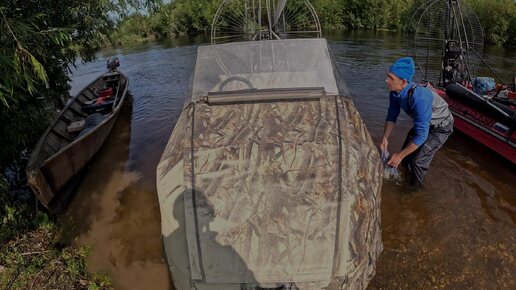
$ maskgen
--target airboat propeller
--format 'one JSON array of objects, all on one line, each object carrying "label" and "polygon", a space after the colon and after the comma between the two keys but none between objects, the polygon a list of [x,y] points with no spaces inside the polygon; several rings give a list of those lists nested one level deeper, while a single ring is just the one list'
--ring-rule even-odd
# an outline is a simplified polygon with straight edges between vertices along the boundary
[{"label": "airboat propeller", "polygon": [[413,57],[421,77],[427,81],[437,81],[444,86],[452,82],[464,83],[471,82],[472,76],[478,68],[482,58],[484,39],[484,34],[479,20],[473,9],[461,0],[430,0],[421,5],[415,12],[407,28],[407,48],[409,55]]},{"label": "airboat propeller", "polygon": [[212,44],[218,44],[230,42],[270,40],[279,39],[302,38],[317,38],[321,37],[321,26],[317,15],[313,7],[308,0],[224,0],[219,7],[212,24],[211,37]]}]

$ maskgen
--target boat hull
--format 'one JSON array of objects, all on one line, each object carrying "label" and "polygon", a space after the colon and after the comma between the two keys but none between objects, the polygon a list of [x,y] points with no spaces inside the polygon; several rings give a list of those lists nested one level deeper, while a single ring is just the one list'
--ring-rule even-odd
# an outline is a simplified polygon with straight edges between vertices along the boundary
[{"label": "boat hull", "polygon": [[[51,125],[39,140],[32,154],[27,167],[27,174],[28,182],[39,201],[46,207],[51,208],[51,204],[56,203],[60,198],[64,197],[67,190],[74,177],[78,175],[99,150],[109,135],[113,126],[124,103],[127,95],[128,82],[126,77],[120,74],[123,78],[124,86],[120,89],[116,105],[109,115],[87,133],[68,143],[65,143],[66,137],[63,132],[62,127],[70,123],[71,111],[80,111],[77,114],[81,113],[80,108],[76,104],[88,99],[85,92],[89,88],[97,84],[100,78],[94,81],[77,95],[62,112],[54,124]],[[56,153],[52,154],[47,154],[52,146],[56,147]],[[62,136],[62,142],[59,143],[55,136]],[[49,146],[52,141],[53,145]]]},{"label": "boat hull", "polygon": [[99,150],[108,136],[117,118],[117,114],[103,124],[91,134],[89,134],[72,146],[68,147],[43,164],[38,168],[31,171],[28,175],[29,183],[38,198],[43,204],[48,206],[52,201],[63,194],[61,190],[65,188],[69,181],[82,170],[91,159]]},{"label": "boat hull", "polygon": [[[488,114],[482,112],[477,109],[455,99],[448,95],[442,90],[437,91],[445,100],[448,104],[451,111],[455,118],[455,122],[454,127],[458,130],[489,148],[504,158],[516,165],[516,132],[511,132],[510,124],[506,121],[507,118],[498,120],[494,118],[492,113]],[[502,128],[509,128],[509,130],[505,130]]]}]

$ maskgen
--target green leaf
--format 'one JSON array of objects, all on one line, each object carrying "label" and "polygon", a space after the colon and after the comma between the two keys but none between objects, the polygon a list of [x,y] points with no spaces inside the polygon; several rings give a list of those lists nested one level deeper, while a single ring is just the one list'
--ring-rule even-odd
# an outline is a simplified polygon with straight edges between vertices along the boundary
[{"label": "green leaf", "polygon": [[39,61],[37,61],[35,57],[31,54],[29,54],[34,72],[35,72],[37,77],[46,84],[48,83],[48,79],[47,74],[43,66]]},{"label": "green leaf", "polygon": [[95,285],[97,284],[91,283],[90,285],[89,283],[88,290],[98,290],[100,289],[99,286]]},{"label": "green leaf", "polygon": [[10,108],[8,103],[7,102],[7,101],[3,92],[2,91],[1,89],[0,91],[0,101],[5,107]]}]

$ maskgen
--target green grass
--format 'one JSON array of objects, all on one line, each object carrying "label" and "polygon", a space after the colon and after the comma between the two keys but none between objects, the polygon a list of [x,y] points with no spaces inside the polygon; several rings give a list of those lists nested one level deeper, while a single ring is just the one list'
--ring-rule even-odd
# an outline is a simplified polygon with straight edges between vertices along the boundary
[{"label": "green grass", "polygon": [[0,188],[0,195],[3,206],[0,210],[0,223],[1,227],[0,234],[0,289],[113,289],[109,276],[99,273],[88,273],[86,265],[86,260],[90,250],[86,247],[76,248],[60,243],[60,229],[46,214],[25,203],[18,203],[6,202],[6,194]]}]

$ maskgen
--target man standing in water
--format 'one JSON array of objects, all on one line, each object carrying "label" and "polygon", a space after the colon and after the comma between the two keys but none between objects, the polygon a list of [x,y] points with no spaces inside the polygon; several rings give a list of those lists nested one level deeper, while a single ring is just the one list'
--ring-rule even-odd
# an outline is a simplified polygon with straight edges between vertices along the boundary
[{"label": "man standing in water", "polygon": [[389,137],[395,125],[401,108],[413,119],[413,127],[409,132],[400,152],[392,154],[388,162],[389,165],[397,168],[401,162],[407,168],[410,174],[410,184],[422,189],[425,176],[436,152],[445,142],[453,131],[454,118],[448,109],[447,103],[432,89],[415,84],[412,80],[415,72],[415,67],[412,58],[406,57],[398,60],[391,66],[385,81],[390,92],[390,102],[380,148],[383,152],[387,151]]}]

